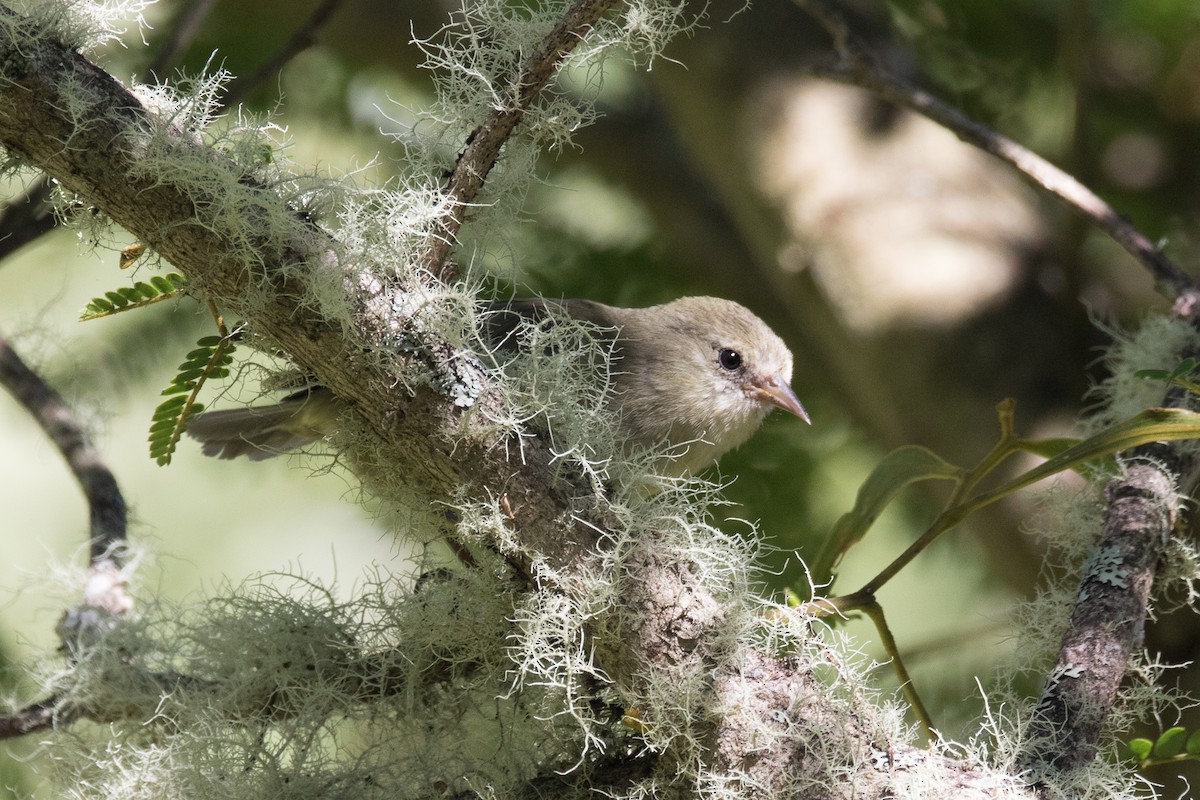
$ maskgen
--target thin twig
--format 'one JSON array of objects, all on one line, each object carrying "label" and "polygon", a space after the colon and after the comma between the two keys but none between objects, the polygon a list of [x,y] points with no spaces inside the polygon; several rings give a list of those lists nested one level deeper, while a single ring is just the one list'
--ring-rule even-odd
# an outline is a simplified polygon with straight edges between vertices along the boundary
[{"label": "thin twig", "polygon": [[215,5],[217,0],[192,0],[177,17],[148,67],[148,71],[162,79],[162,73],[172,69],[178,64],[198,33],[204,21]]},{"label": "thin twig", "polygon": [[471,203],[475,199],[496,162],[502,147],[546,85],[563,59],[570,53],[599,19],[618,0],[577,0],[527,59],[508,85],[504,99],[471,134],[451,173],[445,191],[451,211],[440,221],[420,265],[437,276],[448,277],[452,272],[446,262]]},{"label": "thin twig", "polygon": [[1173,298],[1196,290],[1196,281],[1163,253],[1160,248],[1089,188],[1069,174],[1027,148],[998,133],[930,94],[887,72],[850,31],[842,16],[821,0],[794,0],[798,5],[813,16],[832,36],[837,54],[837,62],[813,69],[814,74],[865,89],[894,104],[922,115],[954,133],[957,137],[1005,161],[1044,189],[1081,213],[1148,269],[1163,293]]},{"label": "thin twig", "polygon": [[0,740],[14,738],[51,727],[57,722],[61,721],[61,712],[58,707],[59,699],[55,696],[51,696],[43,700],[29,705],[9,715],[0,717]]},{"label": "thin twig", "polygon": [[324,0],[317,7],[284,44],[247,76],[234,82],[222,102],[225,107],[235,106],[240,102],[252,91],[272,76],[278,73],[281,68],[301,52],[315,44],[317,34],[344,0]]},{"label": "thin twig", "polygon": [[906,667],[894,637],[886,621],[884,610],[877,600],[873,599],[860,608],[871,620],[881,638],[881,643],[897,676],[900,686],[929,742],[936,741],[935,727],[931,716],[919,694]]}]

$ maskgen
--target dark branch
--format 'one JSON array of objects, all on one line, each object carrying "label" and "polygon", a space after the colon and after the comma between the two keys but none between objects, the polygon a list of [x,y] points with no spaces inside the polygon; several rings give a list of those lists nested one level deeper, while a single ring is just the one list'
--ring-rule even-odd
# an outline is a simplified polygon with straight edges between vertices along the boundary
[{"label": "dark branch", "polygon": [[46,175],[41,175],[34,180],[21,195],[8,202],[0,210],[0,261],[55,227],[56,220],[48,201],[52,189]]},{"label": "dark branch", "polygon": [[304,22],[283,45],[246,77],[237,79],[223,101],[224,106],[233,106],[239,103],[252,91],[276,73],[294,57],[314,44],[318,33],[344,0],[323,0]]},{"label": "dark branch", "polygon": [[162,79],[163,73],[174,68],[181,61],[184,54],[195,38],[208,15],[216,4],[216,0],[191,0],[175,21],[148,68],[150,73]]},{"label": "dark branch", "polygon": [[126,505],[113,474],[105,465],[72,411],[59,394],[23,362],[7,340],[0,338],[0,382],[34,417],[62,454],[84,493],[90,508],[90,556],[93,567],[103,561],[118,558],[117,549],[126,537]]},{"label": "dark branch", "polygon": [[837,58],[833,64],[814,69],[815,74],[868,90],[884,100],[922,115],[949,130],[962,140],[1003,160],[1051,194],[1079,212],[1115,241],[1149,271],[1163,293],[1174,298],[1196,289],[1196,281],[1169,258],[1147,237],[1094,192],[1071,175],[1025,147],[991,129],[930,94],[887,72],[853,34],[843,18],[823,0],[794,0],[817,20],[833,37]]},{"label": "dark branch", "polygon": [[445,192],[450,208],[449,214],[441,220],[420,265],[433,274],[447,277],[452,273],[446,262],[470,205],[478,195],[498,158],[502,147],[522,120],[528,109],[541,93],[565,56],[569,54],[598,20],[615,4],[618,0],[577,0],[524,63],[520,71],[509,83],[504,100],[472,133],[450,176]]},{"label": "dark branch", "polygon": [[[76,417],[60,395],[24,363],[8,341],[0,337],[0,384],[30,412],[61,453],[82,488],[90,509],[90,562],[82,605],[66,614],[59,628],[65,633],[95,624],[97,610],[106,616],[115,616],[128,610],[132,604],[120,569],[121,547],[126,537],[127,513],[125,503],[114,476],[104,464]],[[10,738],[46,728],[65,718],[58,700],[53,696],[0,719],[0,739]]]},{"label": "dark branch", "polygon": [[7,716],[0,717],[0,740],[14,738],[51,727],[57,722],[62,722],[57,697],[51,697],[25,707]]}]

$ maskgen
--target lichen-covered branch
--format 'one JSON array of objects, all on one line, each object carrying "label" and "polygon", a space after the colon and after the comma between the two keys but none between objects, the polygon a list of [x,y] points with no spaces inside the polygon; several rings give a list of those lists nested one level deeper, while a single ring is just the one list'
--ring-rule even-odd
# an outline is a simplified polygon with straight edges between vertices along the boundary
[{"label": "lichen-covered branch", "polygon": [[570,53],[602,16],[616,4],[618,0],[577,0],[531,54],[501,94],[501,101],[471,134],[449,178],[445,191],[450,211],[440,222],[421,265],[433,274],[449,275],[445,262],[455,242],[470,205],[479,193],[498,158],[503,146],[523,119],[531,103],[543,90],[565,56]]},{"label": "lichen-covered branch", "polygon": [[[587,618],[583,657],[624,698],[670,697],[645,733],[663,744],[653,772],[660,786],[700,775],[709,783],[671,787],[716,796],[895,797],[931,784],[953,788],[955,798],[1031,796],[1019,779],[891,740],[868,698],[845,688],[846,680],[819,680],[818,670],[839,670],[834,654],[803,631],[783,636],[773,625],[718,597],[685,556],[667,551],[649,529],[637,540],[616,538],[623,522],[598,497],[605,489],[566,470],[545,434],[530,428],[501,432],[490,422],[505,412],[492,375],[468,349],[412,322],[413,295],[445,289],[424,269],[399,288],[377,277],[389,272],[353,261],[339,243],[226,158],[158,118],[110,75],[0,5],[0,144],[101,210],[185,273],[193,291],[247,317],[259,341],[280,351],[346,403],[343,455],[371,490],[390,503],[414,497],[476,509],[498,505],[483,550],[504,555],[529,593],[547,603],[600,574],[618,585],[609,607]],[[566,50],[608,5],[596,0],[574,4],[511,84],[514,103],[485,120],[463,152],[449,190],[457,205],[424,250],[431,268],[441,265],[463,220],[464,204],[476,195],[527,103],[539,92]],[[326,310],[311,285],[339,286],[353,310],[353,325]],[[799,642],[812,641],[815,655],[797,652]],[[416,371],[429,380],[404,383]],[[338,635],[320,639],[333,650]]]},{"label": "lichen-covered branch", "polygon": [[[1040,779],[1055,770],[1075,771],[1091,762],[1097,755],[1104,729],[1125,676],[1141,652],[1151,600],[1152,587],[1168,543],[1177,530],[1183,492],[1190,490],[1197,466],[1197,453],[1192,442],[1173,443],[1155,442],[1123,454],[1124,472],[1105,487],[1105,518],[1075,595],[1075,604],[1052,669],[1045,680],[1026,743],[1026,766]],[[1194,327],[1198,324],[1193,292],[1182,295],[1175,305],[1175,320]],[[1193,407],[1195,398],[1188,392],[1172,388],[1162,403],[1167,406]],[[1194,348],[1187,348],[1183,355],[1197,357]]]},{"label": "lichen-covered branch", "polygon": [[0,717],[0,740],[15,738],[49,728],[57,722],[67,721],[59,718],[57,706],[57,698],[52,697],[29,705],[14,713]]},{"label": "lichen-covered branch", "polygon": [[1078,591],[1077,600],[1057,660],[1045,684],[1029,737],[1029,765],[1039,777],[1049,770],[1077,770],[1096,757],[1103,729],[1123,678],[1141,649],[1152,583],[1167,538],[1171,535],[1176,519],[1177,497],[1173,481],[1183,463],[1179,454],[1165,445],[1143,447],[1130,454],[1125,473],[1106,487],[1107,514],[1104,529]]}]

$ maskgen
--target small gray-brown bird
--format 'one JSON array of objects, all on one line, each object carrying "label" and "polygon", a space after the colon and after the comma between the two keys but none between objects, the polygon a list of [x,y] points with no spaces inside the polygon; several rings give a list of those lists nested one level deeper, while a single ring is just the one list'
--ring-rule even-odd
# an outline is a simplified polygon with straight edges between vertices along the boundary
[{"label": "small gray-brown bird", "polygon": [[[617,308],[586,300],[516,300],[499,302],[489,307],[486,333],[502,346],[520,346],[512,340],[521,320],[565,315],[597,325],[597,335],[610,345],[613,391],[609,401],[619,416],[622,431],[631,445],[666,446],[673,456],[661,471],[681,476],[699,471],[748,439],[774,407],[782,408],[809,423],[809,417],[790,386],[793,358],[785,344],[762,320],[736,302],[708,297],[687,297],[665,304],[637,309]],[[330,392],[317,388],[276,405],[200,413],[190,422],[188,433],[202,442],[204,454],[228,459],[243,455],[258,461],[321,439],[336,426],[338,407]]]}]

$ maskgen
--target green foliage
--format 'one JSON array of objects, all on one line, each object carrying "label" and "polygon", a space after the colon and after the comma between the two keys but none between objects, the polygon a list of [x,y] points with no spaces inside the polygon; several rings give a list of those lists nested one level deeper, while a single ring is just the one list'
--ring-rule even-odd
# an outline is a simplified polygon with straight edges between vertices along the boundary
[{"label": "green foliage", "polygon": [[[941,514],[914,545],[861,591],[870,595],[941,534],[958,524],[972,513],[1041,480],[1071,469],[1093,478],[1100,470],[1098,465],[1113,454],[1152,442],[1200,438],[1200,414],[1182,409],[1147,409],[1131,418],[1105,428],[1080,442],[1068,439],[1034,440],[1019,437],[1011,430],[1012,405],[1003,404],[1000,410],[1002,437],[993,448],[973,469],[957,467],[924,448],[905,446],[891,453],[876,467],[860,489],[854,507],[836,522],[827,546],[811,570],[819,586],[830,579],[838,561],[850,547],[861,540],[889,503],[904,489],[917,482],[934,479],[953,479],[958,486]],[[976,493],[976,487],[1012,454],[1026,452],[1050,457],[1047,461],[990,491]]]},{"label": "green foliage", "polygon": [[1190,357],[1181,361],[1172,370],[1150,369],[1139,370],[1134,373],[1135,377],[1148,380],[1161,381],[1171,385],[1177,386],[1196,394],[1200,394],[1200,385],[1191,379],[1200,364],[1196,358]]},{"label": "green foliage", "polygon": [[176,272],[161,276],[155,276],[146,281],[139,281],[130,286],[106,292],[103,297],[95,297],[86,305],[80,316],[81,321],[96,319],[117,313],[147,306],[165,300],[181,296],[186,278]]},{"label": "green foliage", "polygon": [[[876,597],[879,590],[938,538],[979,509],[1044,479],[1068,470],[1083,472],[1093,480],[1101,475],[1097,462],[1146,443],[1200,438],[1200,413],[1179,409],[1149,408],[1129,419],[1108,426],[1080,442],[1067,439],[1027,440],[1017,436],[1013,423],[1015,403],[1009,399],[998,406],[1001,435],[995,446],[971,469],[955,466],[925,448],[908,446],[897,449],[883,459],[860,488],[854,507],[836,522],[829,543],[812,569],[812,586],[832,585],[834,568],[847,550],[861,540],[889,503],[911,484],[932,479],[954,480],[956,487],[943,510],[925,532],[909,547],[860,588],[848,594],[813,599],[803,605],[789,593],[788,606],[798,606],[816,615],[834,618],[861,611],[872,620],[910,704],[928,733],[935,727],[913,685]],[[1008,457],[1022,451],[1050,456],[1045,462],[991,490],[978,491],[978,487]],[[1150,752],[1154,758],[1175,758],[1184,748],[1184,730],[1180,728],[1166,732],[1149,749],[1139,739],[1129,743],[1130,756],[1144,762]]]},{"label": "green foliage", "polygon": [[196,349],[192,350],[178,368],[178,373],[161,394],[170,397],[156,408],[149,431],[150,455],[160,465],[167,465],[191,416],[204,408],[195,399],[201,386],[210,378],[227,378],[234,347],[232,335],[204,337],[198,340]]},{"label": "green foliage", "polygon": [[927,448],[909,445],[893,450],[879,463],[859,490],[854,507],[836,522],[821,554],[811,567],[820,580],[828,577],[846,552],[861,539],[883,511],[902,490],[917,482],[938,479],[961,481],[964,474],[963,469],[947,462]]},{"label": "green foliage", "polygon": [[1200,729],[1188,734],[1187,728],[1175,726],[1164,731],[1154,740],[1142,737],[1132,739],[1124,745],[1124,757],[1135,764],[1140,769],[1152,766],[1182,761],[1200,761]]}]

